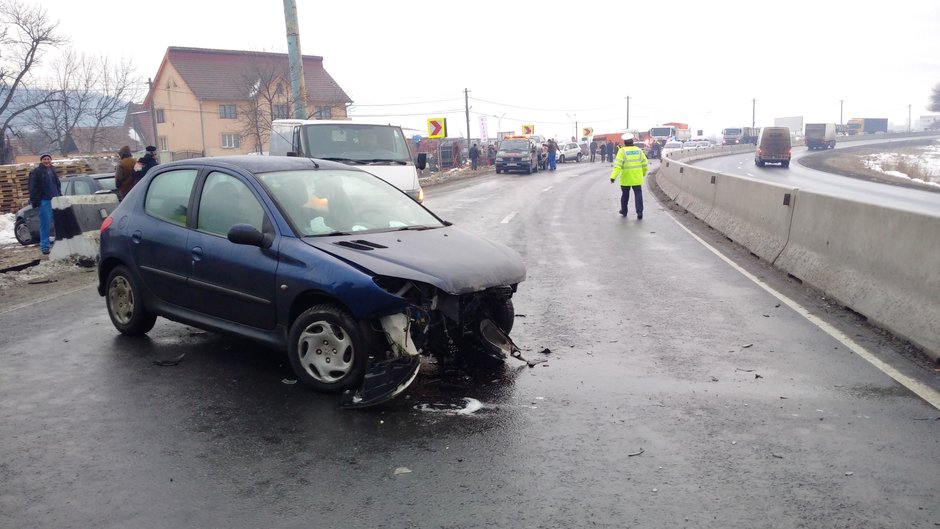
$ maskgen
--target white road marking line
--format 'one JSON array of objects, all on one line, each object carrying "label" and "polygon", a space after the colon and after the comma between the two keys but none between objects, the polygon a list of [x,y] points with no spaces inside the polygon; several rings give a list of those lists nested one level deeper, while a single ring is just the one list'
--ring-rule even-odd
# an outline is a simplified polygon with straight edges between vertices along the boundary
[{"label": "white road marking line", "polygon": [[509,223],[516,215],[518,213],[517,211],[513,211],[513,212],[506,216],[501,222],[503,224]]},{"label": "white road marking line", "polygon": [[747,172],[745,174],[748,176],[753,177],[755,176],[751,173]]},{"label": "white road marking line", "polygon": [[553,188],[553,186],[549,186],[549,187],[542,189],[542,191],[540,192],[545,192]]},{"label": "white road marking line", "polygon": [[940,409],[940,393],[929,386],[902,373],[877,357],[845,334],[821,319],[813,315],[804,307],[774,289],[735,263],[712,246],[686,228],[670,212],[670,217],[684,230],[700,243],[737,271],[788,306],[811,323],[841,343],[850,350],[893,379],[913,392],[935,408]]}]

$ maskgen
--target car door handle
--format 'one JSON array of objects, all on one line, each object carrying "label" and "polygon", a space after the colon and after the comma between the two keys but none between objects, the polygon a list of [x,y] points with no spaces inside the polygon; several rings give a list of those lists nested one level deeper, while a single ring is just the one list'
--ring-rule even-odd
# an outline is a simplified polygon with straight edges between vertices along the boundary
[{"label": "car door handle", "polygon": [[198,247],[193,247],[191,251],[192,258],[194,262],[199,261],[202,259],[203,255],[203,250],[201,247],[197,246]]},{"label": "car door handle", "polygon": [[136,243],[140,243],[142,240],[142,235],[141,231],[137,230],[139,231],[134,231],[131,237],[133,242]]}]

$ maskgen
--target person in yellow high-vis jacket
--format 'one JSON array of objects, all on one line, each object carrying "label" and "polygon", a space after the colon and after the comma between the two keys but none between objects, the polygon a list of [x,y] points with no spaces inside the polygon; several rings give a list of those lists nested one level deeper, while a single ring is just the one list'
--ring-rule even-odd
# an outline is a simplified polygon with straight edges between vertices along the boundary
[{"label": "person in yellow high-vis jacket", "polygon": [[627,217],[630,194],[632,188],[636,201],[635,206],[638,220],[643,218],[643,206],[642,185],[644,177],[648,169],[648,161],[643,151],[634,146],[633,135],[628,133],[623,135],[624,145],[617,152],[609,182],[614,183],[619,178],[621,189],[621,208],[619,212],[623,217]]}]

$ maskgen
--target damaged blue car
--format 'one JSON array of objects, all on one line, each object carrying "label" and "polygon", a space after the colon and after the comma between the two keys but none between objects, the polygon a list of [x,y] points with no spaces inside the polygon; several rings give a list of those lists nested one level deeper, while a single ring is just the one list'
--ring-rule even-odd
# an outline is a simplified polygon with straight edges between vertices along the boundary
[{"label": "damaged blue car", "polygon": [[515,350],[510,338],[514,317],[512,296],[527,274],[519,254],[506,246],[469,233],[445,221],[387,182],[362,170],[329,161],[295,157],[237,156],[181,160],[155,167],[102,223],[97,292],[104,297],[110,318],[119,333],[135,336],[150,332],[158,316],[211,331],[246,338],[286,352],[299,382],[322,392],[344,392],[343,406],[358,407],[381,403],[403,392],[418,374],[421,355],[460,355],[483,351],[502,357]]}]

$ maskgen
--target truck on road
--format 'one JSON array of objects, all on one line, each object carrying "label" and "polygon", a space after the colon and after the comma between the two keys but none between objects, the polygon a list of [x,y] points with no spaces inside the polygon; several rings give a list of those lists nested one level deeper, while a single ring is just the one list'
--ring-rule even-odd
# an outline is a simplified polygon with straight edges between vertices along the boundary
[{"label": "truck on road", "polygon": [[756,144],[760,130],[758,127],[734,127],[732,128],[727,128],[722,130],[722,145]]},{"label": "truck on road", "polygon": [[806,123],[804,130],[804,140],[806,145],[809,150],[826,149],[831,149],[835,147],[836,141],[836,124],[832,123]]},{"label": "truck on road", "polygon": [[847,134],[852,135],[883,133],[887,133],[888,127],[888,118],[851,118],[847,124]]},{"label": "truck on road", "polygon": [[691,139],[691,131],[687,124],[677,123],[666,123],[660,126],[652,127],[649,132],[649,136],[655,141],[663,145],[668,141],[678,141],[683,142]]}]

